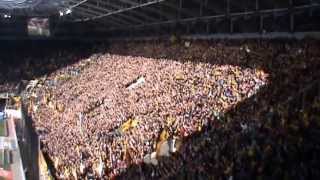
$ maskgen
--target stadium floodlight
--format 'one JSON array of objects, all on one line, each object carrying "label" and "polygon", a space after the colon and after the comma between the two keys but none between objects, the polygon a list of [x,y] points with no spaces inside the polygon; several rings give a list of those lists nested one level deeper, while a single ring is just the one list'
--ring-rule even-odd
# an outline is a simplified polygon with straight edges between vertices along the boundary
[{"label": "stadium floodlight", "polygon": [[72,13],[72,10],[70,9],[65,9],[67,10],[59,11],[59,15],[62,16],[67,15]]},{"label": "stadium floodlight", "polygon": [[71,9],[67,9],[65,13],[67,16],[67,14],[71,14],[72,12],[72,10]]},{"label": "stadium floodlight", "polygon": [[11,18],[11,15],[9,14],[4,14],[3,17],[6,18]]}]

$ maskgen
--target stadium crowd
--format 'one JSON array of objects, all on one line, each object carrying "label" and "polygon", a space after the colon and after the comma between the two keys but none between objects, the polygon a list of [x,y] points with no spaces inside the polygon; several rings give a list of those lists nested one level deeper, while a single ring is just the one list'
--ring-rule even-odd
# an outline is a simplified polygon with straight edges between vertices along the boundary
[{"label": "stadium crowd", "polygon": [[53,164],[53,175],[59,179],[82,179],[127,178],[136,179],[168,178],[175,177],[196,179],[214,177],[221,179],[249,179],[253,178],[268,179],[307,179],[320,176],[319,170],[318,139],[320,121],[318,117],[320,104],[319,89],[320,61],[319,42],[310,40],[298,41],[265,41],[190,41],[168,42],[164,41],[148,42],[119,42],[97,47],[91,54],[75,50],[57,50],[34,58],[28,57],[19,61],[23,65],[10,67],[2,77],[14,79],[0,84],[1,90],[21,88],[28,106],[28,112],[32,117],[41,140],[43,152],[48,155]]}]

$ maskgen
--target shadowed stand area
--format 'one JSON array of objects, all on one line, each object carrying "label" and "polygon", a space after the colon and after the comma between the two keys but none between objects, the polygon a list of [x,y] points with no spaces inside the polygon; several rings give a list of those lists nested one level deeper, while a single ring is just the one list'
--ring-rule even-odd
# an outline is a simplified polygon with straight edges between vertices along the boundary
[{"label": "shadowed stand area", "polygon": [[0,80],[0,93],[8,91],[19,93],[22,91],[30,80],[46,75],[48,75],[60,68],[73,64],[95,52],[94,45],[102,44],[99,42],[86,42],[79,40],[59,41],[61,40],[17,40],[13,41],[2,41],[0,48],[1,57],[0,66],[1,73]]},{"label": "shadowed stand area", "polygon": [[[207,62],[215,64],[226,64],[261,69],[270,74],[269,81],[270,83],[258,91],[258,93],[238,104],[223,114],[208,119],[209,123],[200,131],[184,139],[181,150],[170,157],[161,157],[157,166],[143,164],[132,166],[117,178],[122,179],[129,177],[133,179],[249,179],[315,179],[320,176],[318,169],[319,164],[319,157],[318,153],[320,143],[317,137],[319,133],[319,80],[319,53],[316,49],[318,42],[268,42],[262,41],[249,47],[251,51],[244,59],[234,58],[209,59]],[[156,58],[164,51],[148,53],[142,51],[125,53],[125,48],[122,54],[127,55],[151,57]],[[221,53],[228,57],[232,56],[231,45],[227,42]],[[166,52],[172,52],[172,48],[168,47]],[[198,61],[201,57],[193,57]],[[203,46],[210,46],[209,42]],[[202,51],[197,53],[201,55]],[[177,47],[175,49],[182,50]]]}]

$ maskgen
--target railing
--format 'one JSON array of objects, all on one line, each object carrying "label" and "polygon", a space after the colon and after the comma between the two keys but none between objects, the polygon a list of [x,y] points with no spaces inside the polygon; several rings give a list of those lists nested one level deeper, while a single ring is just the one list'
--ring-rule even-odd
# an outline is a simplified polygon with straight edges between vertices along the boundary
[{"label": "railing", "polygon": [[21,109],[8,109],[9,105],[8,105],[7,101],[9,101],[9,97],[4,99],[5,101],[5,106],[1,112],[2,116],[0,117],[1,125],[0,144],[0,178],[10,179],[25,180],[25,174],[22,161],[16,130],[16,121],[18,124],[21,120]]}]

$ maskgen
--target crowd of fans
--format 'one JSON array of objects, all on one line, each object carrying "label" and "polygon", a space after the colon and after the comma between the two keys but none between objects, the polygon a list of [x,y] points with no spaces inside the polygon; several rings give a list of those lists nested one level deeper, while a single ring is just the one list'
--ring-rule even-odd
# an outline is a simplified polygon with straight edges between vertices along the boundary
[{"label": "crowd of fans", "polygon": [[[253,178],[266,179],[308,179],[320,176],[318,151],[320,143],[317,139],[320,124],[318,107],[320,103],[319,90],[320,44],[316,41],[241,41],[149,42],[120,42],[96,48],[100,51],[85,56],[73,51],[58,51],[49,56],[51,60],[43,62],[34,60],[45,72],[37,76],[31,75],[24,84],[24,92],[33,121],[41,140],[43,153],[47,154],[53,166],[52,173],[57,179],[79,179],[83,178],[94,179],[113,178],[136,179],[169,178],[173,177],[194,179],[214,177],[220,179],[249,179]],[[23,69],[16,70],[25,73]],[[51,73],[45,73],[49,68]]]}]

